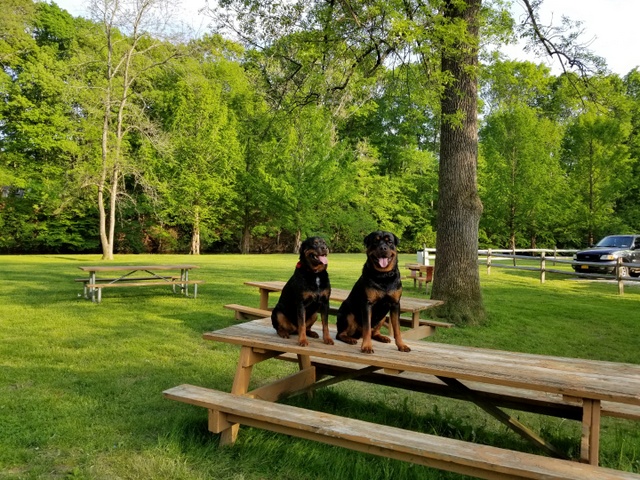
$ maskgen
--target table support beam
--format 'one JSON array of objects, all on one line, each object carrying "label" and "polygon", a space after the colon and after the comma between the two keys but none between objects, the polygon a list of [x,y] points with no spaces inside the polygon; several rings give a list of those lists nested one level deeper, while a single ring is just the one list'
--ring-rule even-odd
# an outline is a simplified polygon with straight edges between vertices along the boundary
[{"label": "table support beam", "polygon": [[453,389],[463,394],[471,401],[522,437],[545,451],[556,458],[569,459],[569,457],[558,450],[551,444],[513,417],[494,405],[478,397],[475,392],[456,379],[438,376],[438,378]]}]

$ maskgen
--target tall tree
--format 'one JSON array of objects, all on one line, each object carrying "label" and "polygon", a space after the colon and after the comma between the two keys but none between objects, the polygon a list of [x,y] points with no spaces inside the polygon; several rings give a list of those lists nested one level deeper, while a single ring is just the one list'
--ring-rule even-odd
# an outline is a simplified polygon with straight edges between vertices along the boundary
[{"label": "tall tree", "polygon": [[448,315],[461,320],[477,321],[484,315],[477,266],[477,231],[481,208],[476,183],[477,139],[477,65],[481,16],[481,0],[424,2],[418,1],[390,2],[381,0],[324,2],[316,1],[277,2],[257,0],[220,0],[221,12],[231,12],[230,17],[218,16],[220,23],[237,31],[249,46],[265,45],[280,64],[278,83],[274,82],[274,91],[289,94],[290,105],[318,101],[331,106],[344,105],[344,100],[361,86],[375,84],[366,80],[375,78],[387,68],[416,61],[422,68],[422,88],[439,90],[444,85],[441,103],[444,120],[441,126],[438,235],[439,265],[432,295],[447,300]]},{"label": "tall tree", "polygon": [[583,225],[583,238],[590,244],[594,244],[598,237],[611,232],[613,226],[622,227],[618,218],[612,217],[616,204],[625,193],[632,170],[629,154],[628,142],[631,131],[631,113],[628,99],[623,95],[624,85],[617,75],[592,79],[592,83],[606,103],[584,103],[582,109],[568,127],[564,142],[563,162],[576,196],[576,205],[574,209],[577,221]]},{"label": "tall tree", "polygon": [[[149,134],[152,130],[147,120],[143,102],[140,98],[140,92],[134,88],[150,70],[164,63],[176,53],[160,39],[168,17],[169,0],[91,0],[90,8],[93,16],[101,25],[104,56],[94,59],[102,68],[101,124],[100,163],[95,180],[99,218],[100,241],[102,248],[102,259],[107,260],[113,259],[115,239],[116,210],[122,186],[123,175],[135,170],[130,164],[127,136],[133,129],[144,130]],[[155,52],[163,47],[161,55]]]},{"label": "tall tree", "polygon": [[443,15],[444,25],[458,32],[451,48],[445,48],[442,52],[442,70],[446,77],[441,104],[442,122],[440,134],[440,148],[439,189],[436,244],[437,260],[435,267],[432,297],[446,301],[447,316],[454,321],[471,323],[482,321],[484,314],[479,275],[477,267],[478,229],[482,206],[478,193],[477,182],[478,131],[477,126],[477,80],[480,10],[482,0],[471,0],[466,2],[446,1]]},{"label": "tall tree", "polygon": [[500,246],[537,248],[538,239],[553,241],[552,225],[558,223],[562,207],[568,206],[563,201],[567,186],[559,161],[559,154],[562,130],[557,125],[526,105],[518,105],[489,115],[481,132],[482,169],[481,178],[482,196],[486,209],[481,222],[489,236],[492,245]]},{"label": "tall tree", "polygon": [[237,200],[235,185],[242,155],[238,135],[237,121],[231,105],[246,83],[242,70],[234,58],[241,52],[238,47],[217,37],[206,36],[195,43],[192,55],[184,57],[171,63],[171,67],[155,77],[158,98],[153,102],[154,118],[158,120],[167,132],[170,146],[162,156],[155,174],[162,179],[163,210],[167,223],[181,227],[190,234],[190,254],[200,254],[202,243],[207,244],[221,238],[220,224],[225,215],[234,211]]}]

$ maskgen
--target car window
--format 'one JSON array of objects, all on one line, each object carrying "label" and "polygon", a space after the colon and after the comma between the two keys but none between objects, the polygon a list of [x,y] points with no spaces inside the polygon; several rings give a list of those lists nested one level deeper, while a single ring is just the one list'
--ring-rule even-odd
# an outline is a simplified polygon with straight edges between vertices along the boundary
[{"label": "car window", "polygon": [[636,248],[640,248],[640,237],[638,237],[635,239],[634,246]]},{"label": "car window", "polygon": [[608,247],[627,248],[631,247],[632,237],[630,236],[608,236],[599,241],[597,245],[599,247]]}]

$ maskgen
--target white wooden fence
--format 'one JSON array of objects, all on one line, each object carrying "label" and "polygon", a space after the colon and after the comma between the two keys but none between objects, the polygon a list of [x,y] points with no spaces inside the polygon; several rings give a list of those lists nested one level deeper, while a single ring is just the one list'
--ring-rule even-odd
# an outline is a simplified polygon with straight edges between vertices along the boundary
[{"label": "white wooden fence", "polygon": [[[640,268],[640,263],[623,263],[619,257],[613,274],[575,272],[572,267],[576,265],[603,266],[601,262],[592,262],[574,261],[571,256],[578,250],[556,249],[488,249],[478,251],[478,265],[486,265],[489,276],[493,267],[539,272],[540,282],[545,283],[547,273],[561,274],[587,278],[600,278],[616,280],[619,294],[624,295],[624,282],[640,282],[640,277],[622,276],[623,267]],[[558,265],[569,265],[571,269],[552,268]],[[493,262],[497,259],[511,259],[513,262]],[[518,260],[526,260],[529,265],[518,265]],[[430,255],[435,255],[435,249],[426,249]],[[532,261],[538,265],[531,265]]]}]

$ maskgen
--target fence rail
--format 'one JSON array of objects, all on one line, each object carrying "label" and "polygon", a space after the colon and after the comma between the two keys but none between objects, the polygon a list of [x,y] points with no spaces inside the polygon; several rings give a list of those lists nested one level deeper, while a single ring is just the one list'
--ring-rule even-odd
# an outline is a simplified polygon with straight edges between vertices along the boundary
[{"label": "fence rail", "polygon": [[[530,271],[538,271],[540,276],[540,282],[545,283],[547,273],[576,276],[586,278],[603,278],[616,280],[619,294],[624,295],[624,281],[640,282],[640,278],[622,274],[629,271],[629,268],[640,268],[640,263],[623,263],[623,258],[618,258],[612,274],[577,272],[573,270],[573,266],[603,266],[602,262],[590,262],[576,261],[569,257],[559,257],[557,253],[574,253],[578,250],[541,249],[511,250],[489,250],[478,250],[478,265],[487,265],[487,274],[491,273],[492,266],[498,268],[507,268]],[[572,266],[571,270],[556,269],[547,267],[548,262],[551,262],[553,267],[557,264],[564,264]],[[538,266],[517,265],[517,260],[539,261]],[[507,265],[500,262],[496,263],[491,262],[496,258],[513,259],[513,265]],[[526,252],[530,255],[523,255],[515,252]],[[553,256],[546,255],[553,252]],[[485,261],[481,260],[484,255]]]},{"label": "fence rail", "polygon": [[[582,265],[603,267],[602,262],[581,262],[572,260],[572,254],[579,250],[559,249],[494,249],[478,250],[478,264],[487,266],[487,274],[490,275],[492,267],[539,272],[540,282],[545,283],[547,273],[575,276],[585,278],[603,278],[617,281],[619,295],[624,295],[624,282],[640,282],[640,277],[632,277],[628,275],[622,275],[625,268],[628,273],[630,268],[640,268],[640,263],[623,263],[622,259],[618,258],[612,274],[575,272],[572,267]],[[538,262],[537,266],[527,265],[518,265],[517,260],[525,260],[531,262]],[[436,249],[428,248],[422,251],[428,255],[435,257]],[[570,265],[571,269],[548,268],[548,262],[553,267],[557,265]],[[512,265],[501,262],[494,263],[493,259],[512,259]],[[558,256],[558,254],[568,254],[571,256]]]}]

